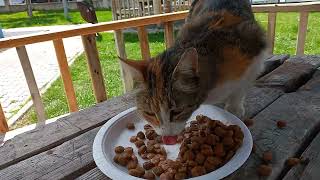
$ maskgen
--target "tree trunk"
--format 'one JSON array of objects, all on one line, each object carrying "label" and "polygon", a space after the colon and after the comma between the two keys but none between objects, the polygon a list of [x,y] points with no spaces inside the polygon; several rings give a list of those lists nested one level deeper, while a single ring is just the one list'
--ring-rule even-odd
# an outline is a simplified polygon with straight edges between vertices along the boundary
[{"label": "tree trunk", "polygon": [[30,19],[33,15],[32,10],[32,4],[31,0],[26,0],[27,12],[27,13]]},{"label": "tree trunk", "polygon": [[69,19],[68,10],[68,4],[67,0],[61,0],[63,1],[64,13],[64,17],[67,19]]}]

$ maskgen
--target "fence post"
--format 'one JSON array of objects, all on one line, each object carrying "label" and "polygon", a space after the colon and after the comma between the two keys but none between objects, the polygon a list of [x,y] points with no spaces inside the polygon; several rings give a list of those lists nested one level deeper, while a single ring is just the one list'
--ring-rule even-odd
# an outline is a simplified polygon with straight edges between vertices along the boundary
[{"label": "fence post", "polygon": [[8,125],[1,105],[0,103],[0,133],[4,133],[8,131],[9,131]]}]

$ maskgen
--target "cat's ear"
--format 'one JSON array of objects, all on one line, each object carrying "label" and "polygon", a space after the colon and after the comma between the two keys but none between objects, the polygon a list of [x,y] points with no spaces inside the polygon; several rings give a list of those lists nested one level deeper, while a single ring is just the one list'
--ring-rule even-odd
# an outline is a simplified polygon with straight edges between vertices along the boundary
[{"label": "cat's ear", "polygon": [[119,58],[123,68],[124,68],[124,72],[123,72],[125,77],[129,77],[134,81],[132,86],[136,83],[141,83],[145,81],[148,64],[149,62],[144,60],[140,60],[140,61],[135,60],[125,59],[118,57]]},{"label": "cat's ear", "polygon": [[181,57],[177,65],[174,70],[172,78],[173,78],[173,88],[181,91],[187,93],[194,93],[198,91],[199,89],[199,73],[198,58],[198,54],[195,48],[188,48]]},{"label": "cat's ear", "polygon": [[198,61],[198,54],[196,49],[194,48],[190,48],[186,50],[181,57],[177,65],[174,70],[173,75],[174,76],[176,76],[178,74],[185,74],[194,75],[198,75],[199,70]]}]

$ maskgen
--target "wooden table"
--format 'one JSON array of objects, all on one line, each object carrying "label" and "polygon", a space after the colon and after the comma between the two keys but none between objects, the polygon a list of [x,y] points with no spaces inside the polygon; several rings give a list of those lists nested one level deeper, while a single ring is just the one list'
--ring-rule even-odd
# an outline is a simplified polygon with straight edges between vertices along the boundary
[{"label": "wooden table", "polygon": [[[225,179],[259,179],[256,172],[256,168],[261,162],[261,154],[265,151],[272,151],[273,157],[271,164],[273,168],[272,174],[267,179],[279,179],[292,180],[296,179],[315,180],[320,177],[320,99],[320,71],[316,68],[320,66],[320,57],[315,56],[301,57],[292,57],[288,59],[287,55],[272,57],[266,61],[267,68],[261,78],[257,80],[256,86],[251,89],[246,101],[247,116],[254,119],[254,125],[250,127],[256,146],[256,151],[241,168]],[[109,179],[99,171],[94,162],[92,155],[92,144],[96,134],[100,127],[111,118],[120,112],[134,106],[134,98],[130,93],[126,95],[112,99],[76,113],[63,117],[52,123],[38,127],[31,131],[18,135],[10,140],[6,140],[4,135],[0,136],[2,141],[6,141],[0,149],[0,179],[8,180],[15,179]],[[301,157],[309,159],[308,163],[302,164],[290,169],[286,167],[285,162],[288,157]],[[276,125],[277,120],[287,121],[287,127],[279,130]],[[8,137],[13,132],[5,134]]]}]

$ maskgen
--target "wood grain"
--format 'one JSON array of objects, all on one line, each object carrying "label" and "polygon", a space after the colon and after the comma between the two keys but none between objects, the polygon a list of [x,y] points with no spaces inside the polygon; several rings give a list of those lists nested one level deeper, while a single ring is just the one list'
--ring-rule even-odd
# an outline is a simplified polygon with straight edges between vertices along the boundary
[{"label": "wood grain", "polygon": [[94,166],[94,163],[92,155],[92,147],[93,141],[100,127],[96,127],[98,128],[93,129],[58,146],[47,151],[43,152],[11,166],[7,168],[0,170],[0,175],[1,179],[11,180],[24,179],[64,179],[73,179],[77,175],[77,171],[83,171],[87,168]]},{"label": "wood grain", "polygon": [[267,38],[270,45],[270,53],[273,54],[275,40],[275,36],[276,22],[276,18],[277,14],[275,13],[268,13],[268,23]]},{"label": "wood grain", "polygon": [[285,60],[286,60],[291,56],[287,55],[274,55],[264,61],[264,67],[262,72],[260,73],[259,77],[261,77],[269,73],[278,67],[282,64],[283,64]]},{"label": "wood grain", "polygon": [[295,57],[292,57],[285,62],[279,67],[270,73],[266,75],[259,79],[256,83],[257,86],[262,87],[268,87],[279,88],[286,92],[290,92],[294,91],[309,80],[311,78],[317,67],[319,67],[320,65],[319,57],[317,56],[299,56]]},{"label": "wood grain", "polygon": [[69,108],[70,113],[71,112],[75,112],[78,111],[78,107],[76,98],[75,91],[73,86],[72,79],[68,64],[62,39],[58,39],[60,40],[54,40],[53,42],[57,58],[61,75],[63,82]]},{"label": "wood grain", "polygon": [[27,83],[35,109],[38,121],[44,121],[46,118],[45,111],[43,103],[41,99],[40,93],[38,88],[30,62],[25,46],[21,46],[16,48],[19,58]]},{"label": "wood grain", "polygon": [[164,28],[165,39],[166,47],[167,49],[173,46],[174,42],[174,27],[172,22],[167,22],[163,24],[165,25],[164,26],[165,30]]},{"label": "wood grain", "polygon": [[318,134],[313,140],[309,146],[303,153],[301,157],[308,160],[308,162],[306,163],[299,164],[291,169],[284,178],[283,180],[315,180],[319,179],[320,175],[320,156],[319,152],[320,148],[320,134]]},{"label": "wood grain", "polygon": [[301,87],[298,89],[301,91],[305,91],[320,92],[320,70],[317,70],[314,74],[312,78],[305,84]]},{"label": "wood grain", "polygon": [[2,108],[1,104],[0,103],[0,134],[9,131],[8,125],[6,119],[5,115]]},{"label": "wood grain", "polygon": [[303,55],[304,53],[305,42],[307,33],[308,19],[308,12],[300,12],[299,26],[297,42],[296,54],[299,55]]},{"label": "wood grain", "polygon": [[[108,120],[119,113],[133,106],[134,104],[134,99],[131,93],[120,97],[110,99],[106,102],[100,103],[87,109],[79,111],[65,117],[59,119],[54,123],[47,124],[46,126],[37,128],[33,130],[17,136],[13,139],[9,141],[5,142],[3,146],[0,146],[0,170],[8,166],[42,152],[52,148],[69,140],[105,123]],[[5,135],[0,135],[0,139],[4,139]]]},{"label": "wood grain", "polygon": [[93,169],[84,174],[77,178],[75,179],[78,180],[112,180],[109,178],[105,175],[104,175],[97,167]]},{"label": "wood grain", "polygon": [[149,46],[148,33],[145,27],[143,26],[144,27],[139,27],[137,28],[138,32],[139,41],[140,43],[140,47],[143,61],[144,60],[149,60],[150,58],[150,50]]},{"label": "wood grain", "polygon": [[[252,153],[246,163],[238,170],[227,178],[225,179],[242,179],[251,180],[259,179],[257,172],[257,168],[262,162],[261,158],[264,151],[271,151],[273,155],[273,159],[270,164],[272,167],[272,173],[270,176],[263,178],[273,180],[280,176],[285,165],[286,159],[295,155],[296,152],[300,149],[302,144],[310,139],[311,136],[314,132],[314,128],[320,123],[320,112],[318,108],[320,105],[320,93],[302,92],[296,92],[294,93],[286,94],[282,96],[252,119],[254,120],[254,125],[250,128],[256,148],[255,153]],[[279,129],[275,123],[279,120],[287,121],[287,126],[283,129]]]},{"label": "wood grain", "polygon": [[83,37],[82,35],[82,40],[86,54],[88,67],[90,74],[90,75],[92,82],[96,102],[101,102],[106,100],[107,98],[105,86],[104,81],[103,74],[100,62],[99,55],[96,44],[95,35],[84,35]]}]

